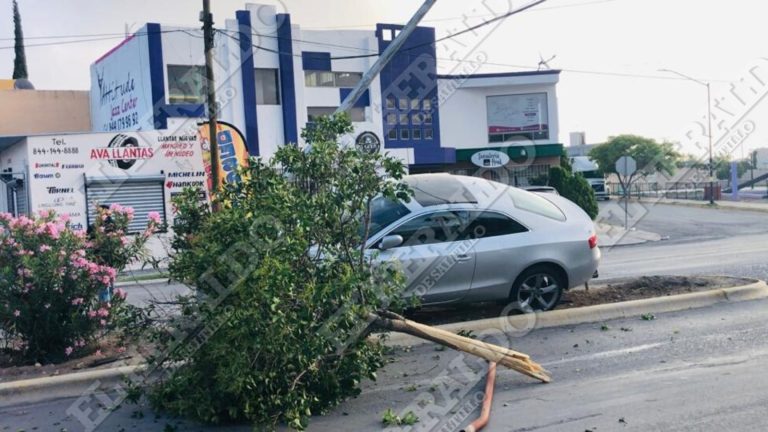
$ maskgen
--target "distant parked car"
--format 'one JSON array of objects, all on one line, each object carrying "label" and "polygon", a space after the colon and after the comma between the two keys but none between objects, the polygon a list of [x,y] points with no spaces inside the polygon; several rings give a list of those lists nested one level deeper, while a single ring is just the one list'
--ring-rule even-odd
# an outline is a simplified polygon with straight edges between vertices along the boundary
[{"label": "distant parked car", "polygon": [[559,193],[554,187],[546,186],[528,186],[521,188],[523,189],[530,192],[539,193],[550,193],[554,194],[559,195]]},{"label": "distant parked car", "polygon": [[380,197],[373,201],[372,219],[367,246],[371,253],[376,252],[376,262],[398,261],[407,278],[409,289],[421,296],[424,304],[437,304],[501,300],[518,302],[522,309],[550,310],[557,306],[564,290],[584,284],[596,275],[600,254],[593,222],[576,204],[556,194],[538,194],[480,178],[442,174],[410,175],[403,180],[416,192],[411,202],[399,202]]}]

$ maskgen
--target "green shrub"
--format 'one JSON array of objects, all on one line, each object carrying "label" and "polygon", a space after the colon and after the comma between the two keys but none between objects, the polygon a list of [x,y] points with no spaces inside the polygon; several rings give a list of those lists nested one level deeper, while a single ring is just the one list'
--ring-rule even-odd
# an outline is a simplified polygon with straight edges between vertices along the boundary
[{"label": "green shrub", "polygon": [[304,429],[311,415],[323,413],[346,398],[358,394],[361,380],[375,377],[375,371],[384,364],[383,347],[366,339],[369,314],[379,309],[396,307],[405,282],[400,274],[382,267],[373,267],[361,251],[363,223],[371,199],[380,194],[407,198],[406,188],[397,182],[405,172],[399,161],[378,154],[370,155],[337,144],[338,135],[353,131],[347,116],[320,119],[304,137],[313,144],[309,152],[294,146],[281,147],[271,161],[252,159],[242,174],[242,182],[228,185],[219,195],[219,209],[215,214],[201,207],[193,190],[181,195],[175,203],[179,213],[174,226],[176,251],[170,269],[172,276],[193,286],[195,294],[181,300],[183,314],[151,335],[161,349],[154,360],[159,364],[170,363],[179,366],[150,392],[150,400],[156,408],[210,423],[245,421],[272,429],[281,421],[296,429]]},{"label": "green shrub", "polygon": [[584,177],[579,174],[574,174],[561,167],[551,167],[549,171],[549,186],[553,187],[564,197],[574,202],[586,212],[593,221],[597,216],[599,211],[594,191]]}]

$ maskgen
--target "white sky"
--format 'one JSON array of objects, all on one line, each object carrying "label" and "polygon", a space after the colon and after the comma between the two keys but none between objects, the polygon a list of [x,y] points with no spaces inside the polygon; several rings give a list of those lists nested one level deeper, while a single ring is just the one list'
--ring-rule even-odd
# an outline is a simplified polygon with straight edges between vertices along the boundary
[{"label": "white sky", "polygon": [[[661,68],[673,69],[698,78],[713,81],[713,97],[728,97],[729,83],[745,77],[761,56],[766,56],[768,2],[749,0],[549,0],[541,6],[507,19],[478,48],[488,54],[488,63],[536,67],[540,57],[557,56],[549,65],[564,70],[558,89],[560,109],[560,142],[568,144],[568,131],[586,131],[588,142],[599,142],[614,134],[630,133],[683,142],[692,122],[702,119],[707,109],[705,88],[687,80],[655,79],[569,72],[573,70],[674,77],[657,71]],[[32,39],[37,36],[120,33],[149,21],[196,27],[201,0],[19,0],[27,45],[52,41]],[[418,0],[285,0],[280,7],[291,13],[293,22],[305,28],[371,25],[377,22],[405,22],[422,2]],[[89,64],[120,41],[115,39],[26,49],[30,78],[38,89],[89,89]],[[489,15],[488,10],[510,10],[510,0],[439,0],[422,24],[437,27],[438,37],[465,28],[460,16]],[[768,146],[768,104],[762,103],[750,116],[756,127],[746,144],[746,150]],[[0,47],[12,47],[11,0],[0,0]],[[218,25],[244,7],[245,0],[214,0],[213,11]],[[477,36],[466,34],[438,48],[438,58],[453,50],[465,52]],[[11,77],[13,64],[13,49],[0,49],[0,77]],[[486,64],[482,72],[515,71],[521,68]],[[523,5],[524,1],[512,1],[513,6]],[[274,0],[264,0],[257,3],[278,3]],[[472,25],[481,18],[471,18]],[[734,156],[741,157],[740,147]],[[451,62],[438,62],[449,67]]]}]

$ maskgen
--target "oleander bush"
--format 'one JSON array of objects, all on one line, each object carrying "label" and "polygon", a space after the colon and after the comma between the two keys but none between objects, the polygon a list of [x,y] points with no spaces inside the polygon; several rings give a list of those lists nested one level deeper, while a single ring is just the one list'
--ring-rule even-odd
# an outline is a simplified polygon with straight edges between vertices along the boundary
[{"label": "oleander bush", "polygon": [[99,293],[113,284],[118,271],[138,255],[146,240],[157,227],[155,220],[151,221],[145,232],[132,239],[124,235],[128,223],[132,217],[132,210],[114,206],[110,209],[100,209],[90,240],[86,231],[72,229],[67,216],[45,211],[34,217],[21,216],[15,217],[6,213],[0,214],[0,345],[6,357],[17,363],[58,362],[86,353],[92,348],[98,337],[113,327],[125,298],[125,291],[116,289],[110,302],[99,302]]}]

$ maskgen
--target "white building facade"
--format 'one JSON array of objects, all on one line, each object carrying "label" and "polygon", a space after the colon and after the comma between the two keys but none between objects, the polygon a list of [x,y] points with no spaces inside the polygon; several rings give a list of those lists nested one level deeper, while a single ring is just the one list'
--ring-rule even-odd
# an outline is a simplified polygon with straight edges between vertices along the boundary
[{"label": "white building facade", "polygon": [[[170,199],[185,186],[205,184],[208,166],[200,125],[207,115],[202,32],[198,27],[181,28],[148,23],[91,64],[90,116],[93,132],[89,134],[65,134],[0,136],[0,210],[21,214],[46,209],[70,213],[81,226],[89,225],[94,202],[135,205],[141,222],[149,211],[161,212],[170,224],[172,216]],[[558,106],[556,88],[560,71],[541,71],[459,75],[439,75],[434,28],[418,27],[349,112],[355,131],[342,139],[352,145],[364,134],[379,144],[372,147],[403,160],[411,173],[442,172],[481,176],[515,185],[525,185],[558,163],[563,148],[558,139]],[[402,25],[378,24],[372,30],[307,31],[291,21],[290,13],[278,13],[273,6],[248,5],[231,19],[219,20],[215,40],[215,83],[221,121],[241,135],[249,156],[270,158],[281,145],[304,145],[300,132],[318,116],[333,113],[399,32]]]},{"label": "white building facade", "polygon": [[[557,94],[558,71],[519,72],[462,76],[438,74],[434,28],[418,27],[349,113],[356,132],[345,139],[351,142],[362,132],[371,132],[381,139],[380,149],[402,159],[413,172],[463,169],[474,152],[493,149],[508,153],[511,160],[559,155]],[[290,143],[303,144],[300,131],[317,116],[332,113],[403,27],[399,25],[377,24],[375,30],[305,30],[291,21],[290,14],[278,13],[273,6],[249,5],[226,21],[216,35],[215,75],[221,120],[231,123],[243,133],[251,156],[271,156],[278,147]],[[198,28],[168,27],[150,23],[92,65],[92,122],[98,131],[176,129],[205,117],[205,88],[202,34]]]}]

